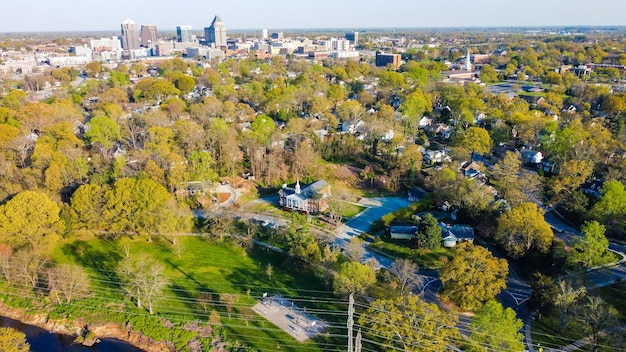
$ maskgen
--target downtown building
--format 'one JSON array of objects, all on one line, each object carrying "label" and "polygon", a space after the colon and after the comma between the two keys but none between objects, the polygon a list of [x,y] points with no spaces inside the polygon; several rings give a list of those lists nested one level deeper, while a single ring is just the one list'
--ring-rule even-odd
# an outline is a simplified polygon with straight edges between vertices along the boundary
[{"label": "downtown building", "polygon": [[224,24],[219,16],[215,16],[215,17],[210,26],[204,29],[205,35],[205,39],[206,45],[210,46],[219,47],[227,47],[227,39],[226,28]]},{"label": "downtown building", "polygon": [[122,44],[122,48],[126,50],[135,50],[140,48],[140,39],[138,27],[136,23],[129,19],[126,19],[121,25],[121,32],[122,36],[121,38]]}]

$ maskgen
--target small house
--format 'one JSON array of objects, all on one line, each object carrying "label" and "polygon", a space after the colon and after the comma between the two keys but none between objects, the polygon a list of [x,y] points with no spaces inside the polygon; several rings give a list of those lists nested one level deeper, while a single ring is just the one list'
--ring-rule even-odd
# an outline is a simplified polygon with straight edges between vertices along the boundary
[{"label": "small house", "polygon": [[450,248],[464,242],[468,242],[473,243],[475,237],[474,234],[474,230],[471,226],[458,224],[454,225],[449,225],[441,222],[437,225],[442,229],[442,239],[444,247]]},{"label": "small house", "polygon": [[391,239],[411,239],[415,238],[418,229],[416,225],[408,226],[402,225],[389,226],[389,234]]},{"label": "small house", "polygon": [[520,152],[523,164],[537,165],[541,164],[541,163],[543,159],[542,153],[538,151],[529,149],[522,149]]}]

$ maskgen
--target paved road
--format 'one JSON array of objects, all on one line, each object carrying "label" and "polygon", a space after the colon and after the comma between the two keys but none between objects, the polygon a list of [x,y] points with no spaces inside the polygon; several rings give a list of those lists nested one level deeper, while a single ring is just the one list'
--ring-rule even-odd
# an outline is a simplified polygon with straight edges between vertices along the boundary
[{"label": "paved road", "polygon": [[[389,197],[383,197],[379,198],[362,198],[358,203],[368,208],[347,222],[336,229],[335,243],[342,248],[346,247],[352,237],[360,235],[361,233],[368,232],[371,225],[374,221],[379,220],[382,216],[408,206],[410,204],[405,198]],[[376,259],[383,268],[389,269],[394,259],[370,251],[365,244],[365,248],[364,261],[372,258]]]}]

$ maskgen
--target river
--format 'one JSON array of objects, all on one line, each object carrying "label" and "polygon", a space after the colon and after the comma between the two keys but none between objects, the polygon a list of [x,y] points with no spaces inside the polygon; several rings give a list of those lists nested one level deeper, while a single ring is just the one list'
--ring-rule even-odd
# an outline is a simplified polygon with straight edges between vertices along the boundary
[{"label": "river", "polygon": [[74,337],[66,335],[52,333],[38,327],[26,324],[4,317],[0,317],[0,326],[5,327],[11,327],[24,333],[31,348],[31,352],[142,352],[143,350],[137,348],[127,343],[121,341],[110,339],[102,339],[101,342],[91,347],[84,346],[79,344],[73,344]]}]

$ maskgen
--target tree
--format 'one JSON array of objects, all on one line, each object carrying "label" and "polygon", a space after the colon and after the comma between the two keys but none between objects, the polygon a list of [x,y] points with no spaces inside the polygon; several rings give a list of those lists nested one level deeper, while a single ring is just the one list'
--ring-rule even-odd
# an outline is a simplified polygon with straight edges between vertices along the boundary
[{"label": "tree", "polygon": [[392,264],[389,270],[396,277],[398,286],[399,287],[400,295],[406,295],[410,294],[413,287],[422,285],[421,279],[418,273],[418,265],[407,259],[396,259]]},{"label": "tree", "polygon": [[552,230],[545,220],[542,210],[537,207],[534,203],[525,202],[518,205],[499,217],[496,238],[505,248],[510,256],[515,258],[519,258],[528,254],[531,248],[545,254],[548,251],[552,242],[553,236]]},{"label": "tree", "polygon": [[576,160],[570,160],[565,162],[561,165],[559,175],[554,178],[554,182],[552,184],[552,192],[554,193],[554,197],[558,200],[563,193],[567,195],[571,194],[592,175],[593,169],[593,163],[589,161],[583,160],[578,161]]},{"label": "tree", "polygon": [[485,154],[489,153],[493,145],[493,142],[489,134],[484,128],[478,127],[470,127],[459,134],[454,144],[459,147],[479,154]]},{"label": "tree", "polygon": [[592,207],[591,212],[592,217],[602,222],[606,223],[613,219],[625,216],[626,214],[626,191],[623,184],[617,180],[610,180],[605,182],[601,191],[601,196],[597,203]]},{"label": "tree", "polygon": [[142,302],[146,303],[150,314],[154,313],[154,305],[161,295],[163,288],[168,284],[168,280],[165,274],[165,267],[161,264],[153,260],[146,257],[141,257],[137,259],[125,259],[118,264],[117,272],[125,291],[136,303],[138,308],[143,307]]},{"label": "tree", "polygon": [[39,286],[41,275],[45,274],[44,269],[48,262],[46,258],[39,252],[35,252],[31,250],[23,249],[13,255],[10,260],[11,269],[12,273],[11,276],[18,284],[35,288]]},{"label": "tree", "polygon": [[399,350],[407,352],[418,351],[448,351],[451,340],[457,338],[458,332],[455,327],[457,319],[455,315],[441,311],[435,304],[423,302],[418,296],[408,295],[385,300],[377,300],[373,302],[367,312],[359,317],[359,324],[369,326],[374,336],[384,339],[385,343],[378,347],[388,351]]},{"label": "tree", "polygon": [[114,142],[120,139],[120,129],[117,123],[109,117],[103,116],[96,116],[87,123],[87,130],[84,135],[92,146],[99,146],[104,152],[110,150],[113,146]]},{"label": "tree", "polygon": [[89,295],[90,291],[89,286],[89,279],[85,270],[78,266],[64,265],[56,265],[48,270],[48,287],[50,290],[50,295],[55,298],[59,304],[65,301],[65,303],[70,304],[72,300],[84,298]]},{"label": "tree", "polygon": [[581,287],[575,290],[570,283],[565,281],[559,281],[557,288],[557,293],[554,300],[554,304],[558,311],[558,331],[560,334],[570,321],[573,310],[577,302],[586,295],[586,291],[585,287]]},{"label": "tree", "polygon": [[4,205],[0,207],[0,241],[9,244],[14,248],[18,248],[26,246],[37,248],[45,244],[46,241],[52,239],[60,232],[62,225],[59,220],[60,207],[45,194],[34,191],[22,191]]},{"label": "tree", "polygon": [[362,240],[358,236],[354,236],[350,238],[350,239],[345,249],[346,254],[351,260],[356,262],[360,261],[363,257],[365,253],[364,245]]},{"label": "tree", "polygon": [[229,319],[230,321],[231,317],[231,314],[234,306],[237,302],[239,298],[240,297],[236,294],[228,294],[224,293],[226,294],[220,294],[220,300],[225,306],[228,313]]},{"label": "tree", "polygon": [[71,200],[71,212],[72,226],[76,229],[84,228],[86,229],[97,230],[102,228],[104,218],[102,212],[106,205],[105,194],[106,189],[99,185],[95,184],[86,184],[81,186],[73,193]]},{"label": "tree", "polygon": [[579,320],[585,325],[593,347],[592,351],[598,351],[605,335],[605,330],[617,324],[619,313],[616,308],[606,303],[602,298],[590,295],[579,313]]},{"label": "tree", "polygon": [[30,346],[26,340],[25,334],[10,327],[0,327],[0,350],[6,352],[26,352],[30,351]]},{"label": "tree", "polygon": [[536,173],[531,173],[523,170],[521,156],[518,152],[507,152],[502,160],[495,164],[492,173],[496,183],[499,193],[511,206],[515,206],[524,201],[530,201],[531,197],[537,194],[542,181]]},{"label": "tree", "polygon": [[553,278],[538,272],[532,275],[530,285],[531,283],[532,293],[529,302],[529,307],[533,310],[537,310],[541,314],[548,312],[554,307],[555,298],[558,293],[558,288]]},{"label": "tree", "polygon": [[370,266],[356,262],[349,262],[342,264],[342,265],[335,275],[333,285],[335,293],[346,294],[354,293],[359,294],[363,293],[376,282],[376,275],[374,270]]},{"label": "tree", "polygon": [[605,235],[606,227],[595,221],[585,222],[581,229],[583,236],[575,236],[574,243],[571,253],[570,251],[570,260],[575,263],[580,265],[584,268],[590,268],[610,262],[612,258],[609,251],[609,242]]},{"label": "tree", "polygon": [[508,274],[508,264],[506,260],[496,258],[485,248],[468,243],[463,243],[456,248],[453,259],[446,263],[443,267],[440,273],[440,278],[442,282],[443,292],[442,298],[451,300],[464,309],[473,309],[480,306],[481,303],[494,298],[500,291],[506,287],[506,277]]},{"label": "tree", "polygon": [[489,83],[497,82],[498,80],[498,74],[493,66],[486,64],[481,67],[479,78],[482,82]]},{"label": "tree", "polygon": [[442,229],[438,225],[438,221],[432,214],[428,213],[421,218],[418,225],[417,239],[420,247],[432,250],[437,249],[441,247],[442,237]]},{"label": "tree", "polygon": [[470,324],[469,328],[471,332],[469,338],[471,344],[470,351],[524,351],[525,347],[523,342],[524,336],[520,331],[523,326],[523,322],[516,317],[515,311],[510,308],[504,309],[502,305],[496,301],[490,300],[478,309]]},{"label": "tree", "polygon": [[270,262],[266,266],[266,273],[270,282],[272,279],[273,271],[273,267]]}]

